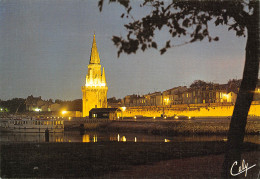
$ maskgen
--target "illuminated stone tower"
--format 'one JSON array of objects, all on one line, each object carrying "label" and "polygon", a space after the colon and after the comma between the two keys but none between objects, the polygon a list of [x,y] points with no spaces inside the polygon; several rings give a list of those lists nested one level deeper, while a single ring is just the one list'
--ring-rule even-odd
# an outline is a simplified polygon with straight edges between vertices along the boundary
[{"label": "illuminated stone tower", "polygon": [[88,72],[86,76],[86,81],[85,86],[82,86],[82,91],[83,95],[82,102],[82,107],[83,117],[88,116],[89,116],[89,111],[93,108],[106,108],[107,106],[107,92],[108,88],[106,82],[105,71],[103,66],[103,71],[101,75],[101,69],[100,60],[98,52],[95,38],[95,34],[94,33],[93,40],[92,48],[91,52],[90,61],[88,67]]}]

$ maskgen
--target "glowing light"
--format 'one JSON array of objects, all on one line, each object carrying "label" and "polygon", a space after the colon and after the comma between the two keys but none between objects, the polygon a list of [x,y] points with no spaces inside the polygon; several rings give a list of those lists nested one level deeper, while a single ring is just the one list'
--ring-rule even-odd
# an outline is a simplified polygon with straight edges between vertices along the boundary
[{"label": "glowing light", "polygon": [[83,134],[82,142],[88,143],[89,141],[90,143],[90,139],[89,135],[85,134],[84,136]]},{"label": "glowing light", "polygon": [[121,107],[122,111],[125,111],[126,109],[126,107]]},{"label": "glowing light", "polygon": [[98,136],[94,135],[93,140],[95,142],[97,142],[97,137]]},{"label": "glowing light", "polygon": [[37,108],[33,109],[37,112],[41,111],[41,109]]},{"label": "glowing light", "polygon": [[155,117],[154,115],[153,119],[157,118]]},{"label": "glowing light", "polygon": [[168,105],[169,99],[169,98],[165,98],[164,100]]},{"label": "glowing light", "polygon": [[1,110],[2,111],[3,111],[2,107]]},{"label": "glowing light", "polygon": [[190,115],[188,118],[191,119]]},{"label": "glowing light", "polygon": [[124,142],[126,142],[126,137],[124,135],[122,138],[123,143]]},{"label": "glowing light", "polygon": [[228,94],[223,94],[223,97],[228,98]]},{"label": "glowing light", "polygon": [[164,119],[166,119],[166,116],[164,116]]},{"label": "glowing light", "polygon": [[118,133],[118,143],[120,140],[120,135]]},{"label": "glowing light", "polygon": [[136,136],[134,141],[137,142],[137,139]]},{"label": "glowing light", "polygon": [[62,111],[62,113],[63,115],[67,113],[67,111]]},{"label": "glowing light", "polygon": [[71,120],[71,117],[69,117],[69,120]]},{"label": "glowing light", "polygon": [[135,119],[138,117],[134,116]]},{"label": "glowing light", "polygon": [[164,142],[170,142],[170,140],[166,139],[165,138]]},{"label": "glowing light", "polygon": [[178,116],[173,117],[176,119],[178,119]]}]

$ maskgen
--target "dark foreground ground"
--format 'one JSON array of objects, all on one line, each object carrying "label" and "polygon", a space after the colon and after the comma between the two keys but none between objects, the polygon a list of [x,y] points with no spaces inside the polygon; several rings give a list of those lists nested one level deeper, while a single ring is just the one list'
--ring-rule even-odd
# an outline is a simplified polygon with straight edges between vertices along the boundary
[{"label": "dark foreground ground", "polygon": [[[19,143],[13,144],[7,143],[1,144],[1,178],[30,178],[34,177],[45,178],[96,178],[220,178],[221,167],[223,160],[223,154],[225,150],[225,142],[186,142],[164,143],[136,143],[100,142],[98,143]],[[249,170],[247,174],[247,178],[257,178],[260,169],[259,164],[260,149],[258,144],[245,143],[243,147],[243,157],[249,166],[256,164],[257,166]],[[244,172],[240,177],[245,178]]]}]

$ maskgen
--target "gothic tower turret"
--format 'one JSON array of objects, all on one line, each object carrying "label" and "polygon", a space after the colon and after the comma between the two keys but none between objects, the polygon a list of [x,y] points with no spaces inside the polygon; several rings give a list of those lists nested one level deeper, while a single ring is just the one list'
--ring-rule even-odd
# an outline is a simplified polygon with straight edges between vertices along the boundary
[{"label": "gothic tower turret", "polygon": [[83,95],[82,102],[82,109],[83,117],[88,116],[89,116],[89,111],[93,108],[106,108],[107,106],[107,92],[108,88],[106,83],[105,72],[104,68],[103,66],[103,71],[101,75],[101,69],[100,60],[98,52],[95,37],[95,33],[93,37],[93,42],[92,46],[90,59],[88,67],[88,72],[86,76],[86,81],[85,86],[82,86],[82,91]]}]

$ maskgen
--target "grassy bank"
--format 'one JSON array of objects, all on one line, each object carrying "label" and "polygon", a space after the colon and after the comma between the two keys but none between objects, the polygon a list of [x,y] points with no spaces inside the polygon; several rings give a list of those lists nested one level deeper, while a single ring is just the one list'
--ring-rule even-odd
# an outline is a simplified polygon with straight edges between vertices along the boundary
[{"label": "grassy bank", "polygon": [[[152,164],[156,162],[174,159],[183,159],[198,156],[205,156],[224,153],[225,143],[223,142],[199,142],[153,143],[128,143],[106,142],[101,142],[99,143],[38,143],[40,144],[31,143],[1,144],[1,177],[6,178],[44,177],[50,178],[51,177],[101,177],[117,171],[129,169],[134,166]],[[259,146],[254,144],[246,143],[243,148],[244,151],[258,151]]]}]

